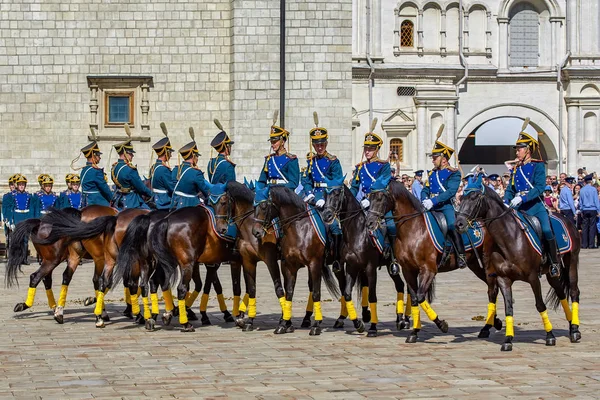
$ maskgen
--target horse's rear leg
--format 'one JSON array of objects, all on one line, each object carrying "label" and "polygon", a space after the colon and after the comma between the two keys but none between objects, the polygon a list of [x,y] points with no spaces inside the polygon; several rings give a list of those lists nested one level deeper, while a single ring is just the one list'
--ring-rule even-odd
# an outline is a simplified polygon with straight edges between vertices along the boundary
[{"label": "horse's rear leg", "polygon": [[[30,275],[30,282],[27,297],[25,303],[17,303],[14,308],[14,312],[20,312],[25,310],[33,306],[35,297],[36,289],[41,280],[49,276],[56,267],[59,264],[60,260],[48,261],[44,259],[40,268]],[[50,280],[50,289],[51,287],[51,278]],[[49,302],[50,304],[50,297],[48,297]]]},{"label": "horse's rear leg", "polygon": [[81,259],[78,255],[70,255],[67,261],[67,266],[63,273],[63,278],[59,298],[56,309],[54,311],[54,318],[57,323],[62,324],[64,321],[64,308],[66,304],[68,289],[69,285]]},{"label": "horse's rear leg", "polygon": [[[215,270],[213,282],[213,287],[216,293],[220,311],[222,312],[223,316],[225,322],[235,322],[230,312],[228,311],[226,303],[224,298],[222,285],[219,278],[218,273],[218,265]],[[254,301],[254,308],[255,306],[255,299]],[[234,262],[231,263],[234,264]]]},{"label": "horse's rear leg", "polygon": [[419,304],[417,300],[418,277],[418,271],[416,271],[407,267],[403,267],[403,274],[407,282],[409,294],[407,298],[407,310],[410,303],[410,311],[413,322],[413,328],[406,340],[406,343],[416,343],[418,339],[418,334],[422,327],[420,320],[420,311]]},{"label": "horse's rear leg", "polygon": [[327,268],[324,264],[325,260],[320,261],[314,261],[309,267],[309,274],[312,285],[312,296],[314,315],[314,320],[309,333],[310,336],[320,335],[322,331],[321,325],[323,318],[321,307],[321,293],[322,271],[323,267]]},{"label": "horse's rear leg", "polygon": [[410,294],[407,298],[406,309],[405,313],[405,308],[404,297],[405,285],[399,273],[394,275],[389,275],[394,283],[397,294],[396,307],[396,315],[397,313],[396,326],[397,330],[402,330],[410,327]]},{"label": "horse's rear leg", "polygon": [[242,264],[235,262],[231,262],[230,267],[231,277],[232,281],[233,299],[233,303],[232,312],[233,316],[230,321],[226,319],[226,322],[235,322],[235,318],[237,318],[239,314],[239,307],[241,292],[241,280]]},{"label": "horse's rear leg", "polygon": [[367,337],[377,337],[377,322],[378,324],[377,305],[376,287],[377,283],[377,270],[375,265],[369,264],[367,267],[368,291],[368,302],[370,310],[370,319],[371,325],[368,331]]},{"label": "horse's rear leg", "polygon": [[439,329],[444,333],[448,333],[448,323],[444,320],[440,320],[437,314],[430,305],[426,299],[426,295],[430,289],[432,283],[435,278],[436,273],[427,269],[419,274],[419,288],[417,294],[418,298],[417,299],[419,304],[430,320],[434,322]]},{"label": "horse's rear leg", "polygon": [[548,315],[547,308],[544,302],[541,288],[541,284],[537,274],[533,274],[533,278],[531,278],[529,282],[534,293],[537,311],[539,312],[542,319],[543,325],[546,332],[546,346],[555,346],[556,342],[556,339],[552,331],[552,325],[549,319]]},{"label": "horse's rear leg", "polygon": [[[194,283],[194,291],[187,293],[185,301],[186,310],[188,321],[194,321],[198,320],[198,318],[192,309],[193,304],[197,298],[203,286],[200,271],[200,264],[196,263],[192,272],[192,280]],[[209,267],[207,264],[207,276],[204,288],[205,292],[210,291],[211,283],[211,279],[209,279]],[[209,320],[207,324],[203,319],[203,325],[211,325]],[[202,311],[202,300],[200,306],[200,311]]]},{"label": "horse's rear leg", "polygon": [[160,285],[165,305],[165,312],[162,316],[162,322],[164,326],[170,325],[172,319],[174,314],[174,304],[171,290],[170,286],[169,281],[166,277],[162,268],[156,265],[155,271],[153,275],[153,281]]},{"label": "horse's rear leg", "polygon": [[[112,271],[115,264],[115,260],[111,258],[104,261],[104,267],[98,281],[97,299],[94,313],[96,316],[96,327],[100,328],[104,328],[104,323],[110,320],[105,309],[104,298],[105,294],[110,290],[111,286]],[[131,310],[134,315],[139,314],[139,304],[137,301],[138,294],[136,289],[136,293],[131,295]]]},{"label": "horse's rear leg", "polygon": [[307,328],[311,326],[311,319],[314,311],[313,288],[313,281],[311,275],[309,271],[308,282],[309,292],[306,309],[305,315],[303,319],[301,324],[301,328]]},{"label": "horse's rear leg", "polygon": [[215,285],[215,283],[218,279],[218,274],[217,272],[220,264],[211,264],[206,266],[206,275],[205,284],[203,289],[203,293],[201,297],[200,304],[201,322],[203,326],[211,325],[210,319],[207,314],[207,309],[211,287]]},{"label": "horse's rear leg", "polygon": [[361,299],[362,315],[362,319],[363,323],[367,323],[371,321],[371,314],[369,310],[369,279],[367,276],[366,269],[360,272],[361,278],[360,277],[361,285]]},{"label": "horse's rear leg", "polygon": [[186,304],[185,300],[189,289],[189,283],[192,276],[192,272],[194,268],[194,263],[190,263],[186,264],[182,264],[181,271],[181,278],[177,289],[178,297],[179,321],[182,326],[181,332],[194,332],[195,330],[192,324],[188,320],[186,309]]},{"label": "horse's rear leg", "polygon": [[287,262],[282,263],[282,270],[286,287],[285,300],[283,303],[283,315],[279,325],[274,332],[275,334],[292,333],[295,329],[292,323],[292,306],[293,294],[295,287],[297,275],[298,267]]},{"label": "horse's rear leg", "polygon": [[344,321],[348,316],[348,311],[346,305],[345,298],[343,294],[346,286],[346,281],[345,272],[341,271],[334,274],[337,278],[340,290],[342,294],[339,299],[340,303],[340,314],[338,318],[335,322],[333,326],[334,328],[339,329],[344,327]]},{"label": "horse's rear leg", "polygon": [[[570,321],[570,339],[573,343],[581,341],[581,334],[579,330],[580,321],[579,320],[579,305],[580,291],[578,285],[578,265],[579,261],[578,254],[569,253],[565,258],[565,261],[569,267],[568,275],[569,279],[569,295],[571,299],[572,307],[572,317]],[[565,305],[561,300],[564,309]]]},{"label": "horse's rear leg", "polygon": [[[240,304],[240,317],[235,321],[237,326],[241,328],[244,331],[252,331],[254,327],[253,323],[257,313],[256,300],[256,264],[250,260],[243,261],[244,263],[244,275],[246,283],[246,296],[244,298],[245,301]],[[246,297],[247,295],[247,303],[246,301]],[[247,311],[247,317],[245,316]]]},{"label": "horse's rear leg", "polygon": [[478,336],[480,338],[488,338],[490,335],[490,330],[493,326],[497,330],[502,330],[502,322],[497,316],[497,298],[499,290],[495,277],[491,277],[487,276],[488,294],[488,308],[485,325],[481,330]]}]

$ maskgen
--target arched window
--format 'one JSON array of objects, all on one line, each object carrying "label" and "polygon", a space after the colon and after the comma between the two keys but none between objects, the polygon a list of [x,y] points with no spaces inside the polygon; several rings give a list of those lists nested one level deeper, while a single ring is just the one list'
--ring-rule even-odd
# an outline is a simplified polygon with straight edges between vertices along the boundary
[{"label": "arched window", "polygon": [[389,144],[390,152],[390,161],[396,161],[395,157],[396,155],[399,162],[403,162],[403,143],[402,139],[396,138],[390,140],[390,146]]},{"label": "arched window", "polygon": [[597,120],[597,116],[594,112],[589,112],[584,115],[584,141],[589,142],[596,142],[598,137],[597,133],[598,129]]},{"label": "arched window", "polygon": [[514,6],[510,13],[510,67],[538,67],[539,51],[540,20],[538,11],[530,3],[522,2]]},{"label": "arched window", "polygon": [[414,47],[414,26],[412,22],[408,20],[404,20],[401,25],[400,42],[400,47]]}]

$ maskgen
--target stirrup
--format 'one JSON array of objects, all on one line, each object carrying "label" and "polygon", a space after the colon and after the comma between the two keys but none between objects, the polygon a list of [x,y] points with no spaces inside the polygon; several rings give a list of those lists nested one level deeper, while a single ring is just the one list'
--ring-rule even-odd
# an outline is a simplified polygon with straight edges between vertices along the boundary
[{"label": "stirrup", "polygon": [[457,254],[456,259],[457,259],[457,263],[460,269],[463,269],[467,267],[468,265],[465,254]]},{"label": "stirrup", "polygon": [[439,263],[438,266],[438,268],[445,266],[448,262],[452,248],[451,246],[445,246]]},{"label": "stirrup", "polygon": [[393,260],[390,264],[387,265],[388,273],[391,276],[395,276],[399,275],[400,269],[400,265],[395,261],[397,260]]},{"label": "stirrup", "polygon": [[335,275],[336,274],[341,272],[341,264],[338,260],[334,260],[332,264],[332,271]]},{"label": "stirrup", "polygon": [[560,277],[560,266],[557,262],[556,264],[552,263],[551,262],[549,269],[550,276],[556,278]]}]

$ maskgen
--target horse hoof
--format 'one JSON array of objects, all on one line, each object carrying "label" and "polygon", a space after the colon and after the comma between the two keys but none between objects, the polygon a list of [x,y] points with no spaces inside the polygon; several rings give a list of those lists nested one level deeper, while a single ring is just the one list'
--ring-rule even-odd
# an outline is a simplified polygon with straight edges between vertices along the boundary
[{"label": "horse hoof", "polygon": [[554,337],[549,337],[551,338],[546,338],[546,346],[555,346],[556,344],[556,338]]},{"label": "horse hoof", "polygon": [[134,324],[141,325],[145,325],[146,320],[144,318],[142,315],[143,314],[139,314],[135,317]]},{"label": "horse hoof", "polygon": [[286,333],[286,327],[282,325],[280,325],[275,329],[274,334],[282,334]]},{"label": "horse hoof", "polygon": [[134,316],[132,312],[132,307],[129,303],[126,307],[126,308],[122,313],[122,315],[129,319],[134,319]]},{"label": "horse hoof", "polygon": [[311,336],[316,336],[320,335],[322,330],[321,327],[316,326],[312,326],[310,331],[309,334]]},{"label": "horse hoof", "polygon": [[581,339],[581,334],[579,331],[575,331],[570,333],[570,339],[571,343],[576,343],[580,341]]},{"label": "horse hoof", "polygon": [[417,334],[411,333],[407,338],[405,342],[408,343],[416,343],[418,338]]},{"label": "horse hoof", "polygon": [[108,315],[106,311],[103,311],[101,315],[101,319],[105,322],[110,322],[110,317]]},{"label": "horse hoof", "polygon": [[286,333],[291,333],[295,332],[295,327],[292,325],[290,325],[286,327]]},{"label": "horse hoof", "polygon": [[145,323],[145,326],[146,330],[150,331],[154,331],[155,327],[155,320],[153,319],[147,319]]},{"label": "horse hoof", "polygon": [[513,347],[512,343],[503,343],[501,347],[501,351],[512,351]]},{"label": "horse hoof", "polygon": [[334,324],[333,327],[333,328],[338,329],[340,329],[344,327],[344,320],[342,319],[337,319]]},{"label": "horse hoof", "polygon": [[189,308],[186,308],[187,318],[188,316],[188,321],[197,321],[198,319],[197,315]]},{"label": "horse hoof", "polygon": [[356,320],[359,321],[354,323],[356,329],[358,333],[363,333],[365,331],[365,327],[364,323],[360,320]]},{"label": "horse hoof", "polygon": [[498,319],[500,318],[495,317],[494,322],[494,328],[498,331],[502,330],[503,325],[502,320]]},{"label": "horse hoof", "polygon": [[363,309],[362,314],[362,319],[364,323],[369,323],[371,320],[371,312],[367,309]]},{"label": "horse hoof", "polygon": [[25,310],[31,307],[28,306],[24,303],[17,303],[14,308],[14,312],[20,312]]},{"label": "horse hoof", "polygon": [[249,332],[254,330],[253,323],[249,322],[250,323],[246,323],[242,329],[243,332]]},{"label": "horse hoof", "polygon": [[367,337],[377,337],[377,330],[375,330],[369,329],[368,334],[367,332]]},{"label": "horse hoof", "polygon": [[195,329],[192,324],[188,323],[186,323],[182,325],[181,333],[182,332],[195,332]]},{"label": "horse hoof", "polygon": [[88,297],[83,301],[84,306],[89,306],[96,303],[97,301],[96,297]]},{"label": "horse hoof", "polygon": [[236,322],[234,318],[229,311],[224,311],[226,312],[223,312],[224,317],[224,321],[228,323]]},{"label": "horse hoof", "polygon": [[436,324],[442,333],[447,333],[449,329],[447,322],[444,320],[442,320],[438,323],[440,324]]},{"label": "horse hoof", "polygon": [[304,318],[306,319],[303,319],[302,323],[301,324],[301,328],[307,328],[311,327],[311,321],[312,320]]},{"label": "horse hoof", "polygon": [[163,313],[163,315],[161,317],[163,325],[166,326],[170,325],[173,315],[170,311],[169,313]]},{"label": "horse hoof", "polygon": [[488,338],[490,337],[490,333],[489,329],[482,328],[478,336],[478,338]]},{"label": "horse hoof", "polygon": [[105,327],[105,323],[103,319],[99,316],[96,317],[96,322],[95,324],[96,328],[103,328]]},{"label": "horse hoof", "polygon": [[201,320],[202,327],[203,326],[208,326],[212,325],[212,324],[209,318],[207,316],[206,318],[202,317]]},{"label": "horse hoof", "polygon": [[59,324],[63,324],[64,323],[64,319],[62,314],[59,315],[55,314],[54,313],[54,317],[55,321]]}]

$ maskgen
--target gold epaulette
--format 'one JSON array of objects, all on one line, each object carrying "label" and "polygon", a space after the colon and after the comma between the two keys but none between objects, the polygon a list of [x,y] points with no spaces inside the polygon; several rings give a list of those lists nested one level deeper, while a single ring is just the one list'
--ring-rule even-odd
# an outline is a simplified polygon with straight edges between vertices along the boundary
[{"label": "gold epaulette", "polygon": [[315,157],[316,154],[313,152],[308,152],[306,156],[307,160],[309,160]]},{"label": "gold epaulette", "polygon": [[325,153],[327,154],[325,155],[328,159],[332,160],[336,160],[337,158],[336,156],[329,153]]}]

